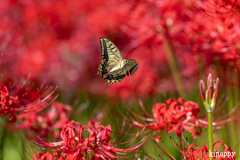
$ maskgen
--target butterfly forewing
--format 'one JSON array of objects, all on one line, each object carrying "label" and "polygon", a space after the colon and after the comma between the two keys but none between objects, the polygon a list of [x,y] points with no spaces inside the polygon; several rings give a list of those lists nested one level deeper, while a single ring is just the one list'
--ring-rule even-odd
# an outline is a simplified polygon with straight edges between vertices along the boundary
[{"label": "butterfly forewing", "polygon": [[106,75],[111,69],[117,65],[122,61],[122,57],[120,52],[116,46],[109,40],[106,38],[100,38],[101,50],[101,55],[103,59],[103,60],[99,66],[98,74],[102,77]]},{"label": "butterfly forewing", "polygon": [[122,56],[119,50],[111,41],[106,38],[100,38],[101,50],[101,54],[103,59],[108,58],[108,57],[111,58],[112,61],[118,62],[122,60]]}]

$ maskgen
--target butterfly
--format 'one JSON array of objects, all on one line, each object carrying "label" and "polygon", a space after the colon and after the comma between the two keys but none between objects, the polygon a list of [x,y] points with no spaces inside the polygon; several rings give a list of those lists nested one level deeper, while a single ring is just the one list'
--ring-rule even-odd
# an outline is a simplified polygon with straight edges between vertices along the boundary
[{"label": "butterfly", "polygon": [[138,68],[138,65],[136,61],[133,59],[123,59],[121,54],[119,50],[113,42],[106,38],[100,38],[101,51],[101,55],[103,59],[100,64],[98,68],[98,72],[96,76],[99,75],[106,81],[106,85],[110,83],[116,83],[120,82],[124,79],[127,74],[128,77],[130,73],[131,76]]}]

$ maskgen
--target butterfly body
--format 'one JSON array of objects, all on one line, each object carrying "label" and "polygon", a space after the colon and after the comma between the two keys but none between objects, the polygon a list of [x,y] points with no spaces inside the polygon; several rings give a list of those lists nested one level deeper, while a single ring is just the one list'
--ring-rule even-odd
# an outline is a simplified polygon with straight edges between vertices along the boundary
[{"label": "butterfly body", "polygon": [[103,59],[100,64],[98,68],[98,72],[97,75],[100,75],[106,82],[105,86],[106,85],[110,83],[116,83],[121,82],[126,75],[128,75],[128,77],[130,72],[131,76],[138,68],[138,65],[136,61],[132,59],[128,59],[128,60],[122,58],[122,56],[120,52],[116,46],[109,40],[106,38],[100,38],[101,50],[101,54]]},{"label": "butterfly body", "polygon": [[127,60],[123,59],[125,60],[120,61],[119,64],[118,64],[110,70],[110,73],[114,71],[118,70],[124,67],[124,66],[127,62]]}]

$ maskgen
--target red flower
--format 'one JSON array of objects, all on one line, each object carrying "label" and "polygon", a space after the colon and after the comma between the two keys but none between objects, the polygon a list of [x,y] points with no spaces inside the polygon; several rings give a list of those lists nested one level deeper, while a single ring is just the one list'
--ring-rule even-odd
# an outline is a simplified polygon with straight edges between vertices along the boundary
[{"label": "red flower", "polygon": [[[90,159],[107,159],[128,158],[126,157],[117,156],[120,154],[125,154],[138,151],[141,146],[147,141],[146,137],[139,142],[135,145],[131,147],[126,149],[122,149],[118,148],[111,143],[112,139],[110,135],[112,132],[110,125],[108,125],[105,127],[101,125],[98,126],[92,121],[89,122],[89,127],[82,127],[78,122],[71,121],[62,128],[61,135],[62,141],[56,142],[45,142],[38,137],[32,136],[27,133],[26,135],[29,139],[31,141],[41,147],[46,149],[51,147],[51,153],[47,153],[43,154],[39,153],[34,155],[35,159],[47,157],[50,159],[58,158],[75,160],[80,159],[88,159],[90,156]],[[94,153],[93,155],[89,153]],[[131,142],[136,138],[135,137]],[[125,144],[125,142],[121,144]]]},{"label": "red flower", "polygon": [[8,129],[13,131],[20,130],[28,128],[29,129],[41,138],[44,139],[48,138],[51,134],[56,140],[60,139],[60,135],[59,134],[62,128],[65,124],[69,122],[69,119],[67,113],[73,114],[72,113],[72,107],[68,105],[65,105],[59,102],[54,102],[51,106],[51,108],[47,110],[43,110],[43,111],[26,115],[25,114],[18,116],[18,118],[20,122],[19,124],[9,125],[5,125],[5,129]]},{"label": "red flower", "polygon": [[44,90],[43,86],[38,90],[34,90],[30,88],[27,88],[23,85],[26,83],[25,81],[21,84],[14,83],[10,80],[8,80],[4,83],[0,83],[0,115],[4,115],[9,114],[8,120],[13,123],[17,121],[17,116],[23,115],[28,116],[32,114],[40,111],[46,107],[50,102],[56,98],[52,96],[55,90],[55,89],[51,87]]},{"label": "red flower", "polygon": [[[145,117],[139,115],[131,110],[127,107],[128,111],[133,115],[133,117],[129,116],[125,116],[119,109],[120,114],[127,120],[126,124],[139,128],[148,128],[144,133],[151,132],[149,131],[154,131],[153,136],[157,142],[162,138],[160,137],[156,137],[156,133],[165,130],[167,134],[173,132],[175,132],[177,136],[180,136],[182,131],[189,131],[194,139],[196,136],[201,134],[201,130],[203,125],[207,126],[208,123],[207,120],[198,118],[198,113],[199,115],[200,110],[198,106],[195,102],[190,101],[186,101],[182,98],[178,98],[177,101],[173,99],[168,99],[166,103],[158,103],[154,105],[152,110],[153,116],[148,113],[142,103],[140,101],[140,105],[145,115]],[[227,116],[218,117],[218,121],[213,123],[213,125],[218,126],[228,123],[237,118],[237,115],[232,116],[234,117],[227,119],[223,119]],[[235,107],[228,115],[231,113],[237,108]]]},{"label": "red flower", "polygon": [[[235,160],[236,158],[236,154],[235,150],[229,147],[222,141],[217,141],[214,143],[213,144],[213,152],[211,153],[209,153],[208,147],[207,145],[203,145],[202,147],[197,147],[196,143],[195,145],[194,143],[189,145],[186,138],[186,141],[183,136],[182,138],[183,140],[183,144],[181,147],[180,143],[174,143],[170,135],[170,141],[174,146],[174,147],[178,149],[184,159],[189,160],[209,160],[209,154],[213,157],[213,160]],[[162,152],[170,158],[170,159],[175,160],[175,159],[167,150],[167,152],[162,149],[160,145],[153,139],[155,143]],[[219,149],[220,146],[220,149],[222,145],[224,148],[224,150]],[[166,149],[166,147],[163,141],[164,148]],[[161,157],[160,153],[159,156]]]}]

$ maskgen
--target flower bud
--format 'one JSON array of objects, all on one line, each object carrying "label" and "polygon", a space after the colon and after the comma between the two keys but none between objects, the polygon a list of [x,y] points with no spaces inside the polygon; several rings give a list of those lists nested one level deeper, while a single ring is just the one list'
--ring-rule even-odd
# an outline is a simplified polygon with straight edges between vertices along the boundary
[{"label": "flower bud", "polygon": [[216,104],[218,93],[219,82],[219,78],[218,78],[215,80],[212,79],[212,75],[210,73],[207,80],[207,90],[205,90],[205,86],[203,80],[200,81],[199,85],[201,98],[202,98],[204,106],[205,106],[208,112],[212,112],[214,109]]}]

